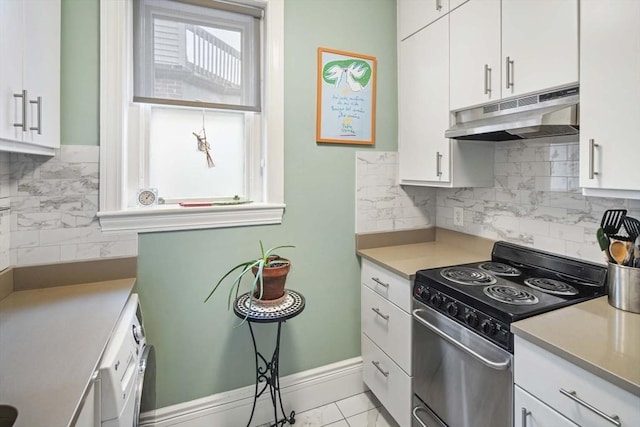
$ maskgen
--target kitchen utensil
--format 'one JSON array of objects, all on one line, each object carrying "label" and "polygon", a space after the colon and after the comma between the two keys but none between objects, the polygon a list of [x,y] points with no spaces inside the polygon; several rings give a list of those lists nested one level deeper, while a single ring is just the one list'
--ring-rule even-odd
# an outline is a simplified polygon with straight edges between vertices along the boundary
[{"label": "kitchen utensil", "polygon": [[623,262],[623,265],[628,266],[633,266],[634,260],[634,246],[635,246],[633,242],[625,242],[625,244],[627,248],[627,252],[625,258]]},{"label": "kitchen utensil", "polygon": [[609,252],[612,259],[618,264],[622,265],[627,255],[627,248],[624,242],[619,240],[612,240],[609,247]]},{"label": "kitchen utensil", "polygon": [[596,235],[600,248],[603,252],[607,261],[612,262],[613,260],[609,252],[609,248],[610,242],[608,237],[604,234],[604,230],[601,228],[599,228]]},{"label": "kitchen utensil", "polygon": [[638,236],[635,240],[633,245],[634,251],[633,257],[633,261],[632,265],[636,267],[640,267],[640,236]]},{"label": "kitchen utensil", "polygon": [[640,237],[640,221],[632,217],[625,216],[623,220],[623,225],[625,230],[630,238],[633,243],[639,235]]},{"label": "kitchen utensil", "polygon": [[608,297],[609,304],[619,309],[636,313],[640,313],[640,269],[608,263],[608,273],[607,277],[609,290]]},{"label": "kitchen utensil", "polygon": [[611,209],[605,211],[601,220],[601,227],[604,231],[604,233],[610,237],[616,234],[619,230],[627,211],[626,209]]}]

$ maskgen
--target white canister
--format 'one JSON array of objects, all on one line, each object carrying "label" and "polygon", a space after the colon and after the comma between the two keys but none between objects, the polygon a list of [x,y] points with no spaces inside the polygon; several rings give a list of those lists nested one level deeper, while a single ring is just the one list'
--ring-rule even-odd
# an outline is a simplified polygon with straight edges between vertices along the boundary
[{"label": "white canister", "polygon": [[611,263],[608,263],[608,288],[609,286],[608,300],[609,304],[616,308],[635,313],[640,313],[640,268],[629,267]]}]

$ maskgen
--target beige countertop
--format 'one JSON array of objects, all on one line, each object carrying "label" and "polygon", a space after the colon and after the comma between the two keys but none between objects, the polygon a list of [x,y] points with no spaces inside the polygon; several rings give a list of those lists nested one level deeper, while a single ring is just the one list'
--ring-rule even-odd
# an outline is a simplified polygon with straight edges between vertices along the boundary
[{"label": "beige countertop", "polygon": [[0,404],[10,404],[18,409],[18,417],[14,427],[49,427],[68,426],[82,399],[114,327],[135,283],[135,278],[130,278],[13,292],[0,301]]},{"label": "beige countertop", "polygon": [[489,260],[494,241],[449,230],[438,228],[435,233],[435,240],[426,242],[377,247],[357,250],[357,254],[394,272],[408,279],[413,279],[417,270],[428,268],[433,268]]},{"label": "beige countertop", "polygon": [[608,304],[607,297],[605,296],[516,322],[511,325],[511,330],[517,335],[630,392],[640,397],[640,314],[632,313],[616,309]]}]

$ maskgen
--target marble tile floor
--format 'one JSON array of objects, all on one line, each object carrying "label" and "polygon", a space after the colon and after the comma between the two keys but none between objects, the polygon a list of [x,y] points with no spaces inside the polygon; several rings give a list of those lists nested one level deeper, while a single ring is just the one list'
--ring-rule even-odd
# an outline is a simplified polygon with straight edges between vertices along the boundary
[{"label": "marble tile floor", "polygon": [[[399,427],[398,425],[371,392],[369,391],[320,407],[300,413],[295,415],[295,423],[292,427]],[[268,427],[272,424],[267,423],[258,427]]]}]

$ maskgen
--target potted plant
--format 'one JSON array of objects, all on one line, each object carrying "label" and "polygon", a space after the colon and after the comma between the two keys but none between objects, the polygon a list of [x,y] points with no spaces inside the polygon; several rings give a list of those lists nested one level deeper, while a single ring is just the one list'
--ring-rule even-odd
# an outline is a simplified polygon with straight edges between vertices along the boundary
[{"label": "potted plant", "polygon": [[276,250],[283,248],[292,248],[292,245],[283,245],[273,247],[265,251],[263,245],[262,241],[260,241],[260,251],[261,255],[259,258],[243,262],[235,266],[225,273],[212,290],[205,300],[206,303],[229,275],[240,269],[240,272],[233,282],[229,291],[228,300],[228,306],[231,306],[232,299],[238,296],[242,279],[250,272],[254,275],[250,291],[254,299],[265,301],[269,301],[276,300],[284,296],[284,288],[287,275],[290,269],[291,261],[273,253]]}]

